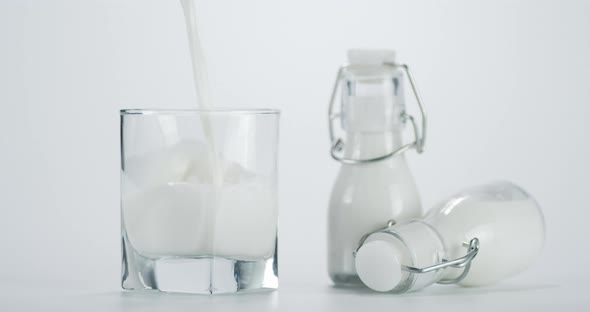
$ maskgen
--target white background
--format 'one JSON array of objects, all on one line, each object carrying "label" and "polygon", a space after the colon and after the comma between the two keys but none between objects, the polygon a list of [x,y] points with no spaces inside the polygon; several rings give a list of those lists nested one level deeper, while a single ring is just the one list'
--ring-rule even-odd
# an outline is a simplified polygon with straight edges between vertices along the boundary
[{"label": "white background", "polygon": [[[280,291],[267,294],[214,297],[134,294],[120,291],[119,188],[119,108],[191,108],[196,101],[181,6],[176,0],[37,0],[0,0],[0,224],[0,310],[151,310],[189,309],[194,311],[218,309],[344,310],[375,309],[511,309],[532,308],[554,310],[561,306],[574,310],[590,307],[585,279],[589,278],[589,211],[588,198],[590,111],[590,1],[262,1],[199,0],[200,23],[215,99],[225,107],[269,107],[282,109],[280,148]],[[425,155],[407,154],[426,207],[464,187],[500,178],[517,182],[535,196],[544,210],[548,232],[544,253],[530,270],[497,286],[479,289],[463,289],[452,286],[435,286],[418,293],[398,297],[331,288],[326,272],[326,212],[329,193],[339,165],[330,158],[326,118],[327,103],[337,67],[345,61],[346,48],[396,48],[399,61],[411,64],[429,113],[429,134]]]}]

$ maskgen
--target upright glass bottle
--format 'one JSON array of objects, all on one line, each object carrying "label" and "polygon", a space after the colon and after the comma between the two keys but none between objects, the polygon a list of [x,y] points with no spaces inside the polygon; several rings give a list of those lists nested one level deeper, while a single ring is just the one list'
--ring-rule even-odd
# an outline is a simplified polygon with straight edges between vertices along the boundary
[{"label": "upright glass bottle", "polygon": [[[381,228],[384,221],[393,220],[398,221],[421,217],[423,213],[415,183],[407,164],[403,152],[412,148],[422,151],[425,128],[424,110],[406,66],[394,64],[394,51],[370,50],[352,50],[348,52],[349,64],[340,69],[332,97],[329,116],[333,158],[341,162],[342,166],[332,190],[329,206],[328,221],[328,269],[330,277],[335,284],[344,285],[358,285],[362,284],[356,272],[353,254],[360,239],[366,234]],[[418,100],[423,117],[422,131],[419,131],[413,118],[405,110],[403,87],[404,70],[406,71]],[[402,144],[402,127],[409,120],[413,124],[416,140],[408,144]],[[333,124],[339,118],[346,141],[336,136]],[[341,91],[341,108],[339,113],[335,111],[334,107],[339,87]]]}]

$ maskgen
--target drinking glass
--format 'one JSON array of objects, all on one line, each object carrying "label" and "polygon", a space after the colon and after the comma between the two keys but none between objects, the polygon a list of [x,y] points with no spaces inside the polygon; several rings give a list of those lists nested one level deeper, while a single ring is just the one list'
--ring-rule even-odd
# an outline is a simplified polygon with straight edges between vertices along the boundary
[{"label": "drinking glass", "polygon": [[148,110],[128,109],[120,111],[121,141],[121,228],[122,250],[122,288],[132,290],[153,290],[210,294],[278,288],[277,245],[277,154],[279,111],[267,109],[237,110]]}]

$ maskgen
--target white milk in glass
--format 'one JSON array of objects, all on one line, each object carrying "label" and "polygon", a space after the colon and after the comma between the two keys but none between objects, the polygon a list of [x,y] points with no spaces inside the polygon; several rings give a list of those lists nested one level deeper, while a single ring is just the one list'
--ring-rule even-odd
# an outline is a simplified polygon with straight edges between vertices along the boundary
[{"label": "white milk in glass", "polygon": [[274,253],[277,214],[276,199],[276,192],[271,181],[255,175],[235,163],[219,161],[223,184],[217,186],[214,182],[215,173],[207,158],[205,144],[191,141],[183,141],[167,149],[128,159],[123,180],[124,193],[123,202],[123,215],[129,240],[134,247],[140,254],[150,257],[183,256],[214,256],[248,260],[269,258]]}]

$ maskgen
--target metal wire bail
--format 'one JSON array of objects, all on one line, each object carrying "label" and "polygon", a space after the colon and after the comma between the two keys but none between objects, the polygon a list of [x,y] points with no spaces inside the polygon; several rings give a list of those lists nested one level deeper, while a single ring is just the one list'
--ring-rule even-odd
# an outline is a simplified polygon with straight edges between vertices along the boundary
[{"label": "metal wire bail", "polygon": [[464,242],[464,245],[468,247],[468,251],[466,255],[462,257],[456,259],[450,260],[443,259],[441,263],[427,267],[423,268],[417,268],[409,266],[402,265],[402,270],[413,273],[426,273],[450,267],[455,268],[464,268],[462,273],[458,277],[451,279],[443,279],[438,281],[437,283],[442,284],[452,284],[457,283],[464,279],[467,275],[470,269],[471,263],[479,251],[479,242],[478,238],[472,238],[468,244]]},{"label": "metal wire bail", "polygon": [[409,120],[412,124],[414,135],[414,141],[403,145],[389,154],[373,158],[365,159],[360,159],[344,158],[338,154],[343,150],[345,144],[342,138],[336,138],[334,130],[334,121],[342,117],[342,113],[335,112],[334,108],[340,81],[344,71],[350,65],[344,65],[339,68],[333,88],[330,101],[328,114],[329,118],[329,133],[331,145],[331,156],[336,160],[346,164],[357,164],[374,162],[383,160],[403,153],[410,149],[415,148],[418,153],[423,153],[426,136],[426,112],[413,77],[407,64],[384,63],[383,65],[395,68],[402,68],[405,72],[411,86],[421,113],[422,121],[421,129],[420,131],[414,117],[410,114],[403,112],[401,116],[402,120]]}]

